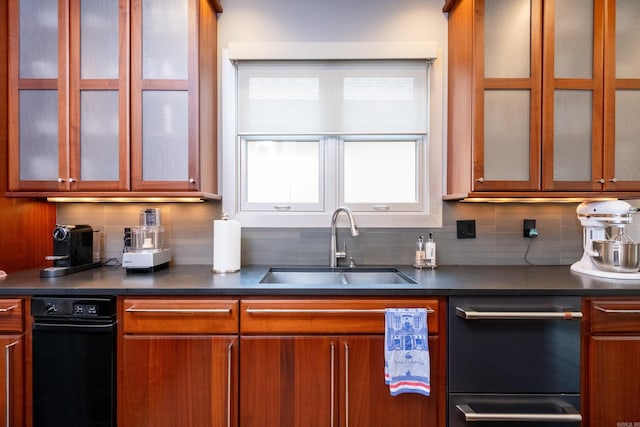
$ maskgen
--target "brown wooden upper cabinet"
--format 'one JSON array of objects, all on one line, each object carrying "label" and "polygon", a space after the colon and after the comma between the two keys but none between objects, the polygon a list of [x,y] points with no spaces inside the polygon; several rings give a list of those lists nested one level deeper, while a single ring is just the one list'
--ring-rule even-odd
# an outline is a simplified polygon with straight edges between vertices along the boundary
[{"label": "brown wooden upper cabinet", "polygon": [[543,196],[638,196],[640,187],[640,154],[640,121],[634,119],[640,112],[640,36],[633,30],[640,17],[640,2],[632,0],[458,0],[445,3],[449,23],[448,198],[488,195]]},{"label": "brown wooden upper cabinet", "polygon": [[194,0],[9,0],[9,116],[9,192],[116,192],[125,191],[158,192],[202,192],[217,193],[216,170],[216,13],[222,10],[218,1]]}]

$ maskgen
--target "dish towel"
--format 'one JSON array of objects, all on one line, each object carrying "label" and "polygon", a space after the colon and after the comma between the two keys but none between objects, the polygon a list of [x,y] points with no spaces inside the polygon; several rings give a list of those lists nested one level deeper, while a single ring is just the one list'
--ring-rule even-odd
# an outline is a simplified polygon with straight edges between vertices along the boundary
[{"label": "dish towel", "polygon": [[414,308],[387,308],[385,312],[385,383],[389,385],[391,395],[395,396],[404,393],[417,393],[430,396],[430,361],[428,347],[427,309]]}]

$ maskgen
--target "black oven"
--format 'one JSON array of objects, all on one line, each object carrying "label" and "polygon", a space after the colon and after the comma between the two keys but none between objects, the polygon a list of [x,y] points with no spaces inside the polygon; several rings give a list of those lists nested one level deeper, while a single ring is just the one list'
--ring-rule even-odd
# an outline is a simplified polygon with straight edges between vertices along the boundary
[{"label": "black oven", "polygon": [[32,344],[33,349],[33,427],[114,427],[116,423],[115,398],[116,362],[115,353],[116,331],[117,323],[114,297],[87,297],[43,297],[32,297],[31,311],[33,316]]},{"label": "black oven", "polygon": [[580,407],[580,329],[582,316],[579,297],[539,297],[535,296],[497,297],[450,297],[448,318],[449,330],[448,416],[450,427],[475,426],[528,426],[540,424],[547,426],[579,426],[581,422]]}]

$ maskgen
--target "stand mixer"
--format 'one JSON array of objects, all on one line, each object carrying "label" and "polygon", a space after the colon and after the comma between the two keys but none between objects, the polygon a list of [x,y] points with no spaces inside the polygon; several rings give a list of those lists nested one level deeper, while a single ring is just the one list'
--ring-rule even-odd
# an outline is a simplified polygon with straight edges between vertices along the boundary
[{"label": "stand mixer", "polygon": [[576,210],[578,218],[583,228],[583,245],[584,251],[581,259],[575,263],[571,265],[571,270],[581,273],[604,278],[629,279],[636,280],[640,279],[640,244],[635,244],[625,234],[624,227],[632,222],[632,216],[639,210],[625,201],[615,200],[614,201],[584,202],[579,205]]}]

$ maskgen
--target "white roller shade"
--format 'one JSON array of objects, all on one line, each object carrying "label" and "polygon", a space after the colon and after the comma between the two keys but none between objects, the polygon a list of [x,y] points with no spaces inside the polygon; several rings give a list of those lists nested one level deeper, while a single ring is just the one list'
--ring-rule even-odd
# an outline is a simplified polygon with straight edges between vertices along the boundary
[{"label": "white roller shade", "polygon": [[427,72],[428,62],[424,60],[406,61],[279,61],[275,62],[243,61],[237,63],[238,81],[238,130],[241,134],[425,134],[427,130]]}]

